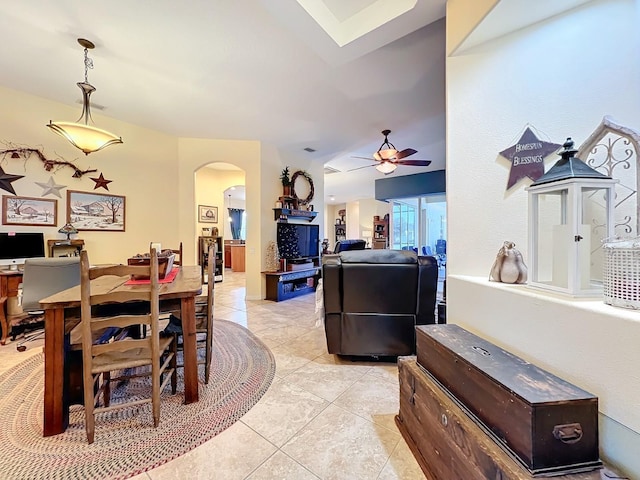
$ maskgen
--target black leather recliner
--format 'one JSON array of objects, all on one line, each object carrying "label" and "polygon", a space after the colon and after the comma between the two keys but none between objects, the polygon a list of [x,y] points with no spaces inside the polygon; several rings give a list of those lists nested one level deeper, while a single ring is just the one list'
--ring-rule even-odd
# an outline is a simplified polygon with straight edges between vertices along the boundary
[{"label": "black leather recliner", "polygon": [[415,354],[415,325],[434,324],[437,287],[438,269],[436,258],[429,256],[418,256],[414,251],[386,250],[358,250],[323,256],[323,284],[325,331],[329,353],[352,356],[394,356]]}]

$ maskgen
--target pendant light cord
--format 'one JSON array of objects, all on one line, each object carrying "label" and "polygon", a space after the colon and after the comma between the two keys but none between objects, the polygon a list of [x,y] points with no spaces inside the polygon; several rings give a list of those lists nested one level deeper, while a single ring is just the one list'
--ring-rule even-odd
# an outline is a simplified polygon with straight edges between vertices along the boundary
[{"label": "pendant light cord", "polygon": [[88,69],[92,69],[94,68],[93,61],[88,55],[88,48],[84,47],[84,64],[85,68],[84,73],[84,79],[85,83],[89,83],[88,80]]}]

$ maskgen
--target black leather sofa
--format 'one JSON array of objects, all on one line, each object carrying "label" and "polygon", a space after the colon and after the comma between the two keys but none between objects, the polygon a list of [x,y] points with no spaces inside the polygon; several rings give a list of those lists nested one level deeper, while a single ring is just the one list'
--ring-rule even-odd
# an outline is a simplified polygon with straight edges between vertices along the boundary
[{"label": "black leather sofa", "polygon": [[338,253],[343,251],[354,250],[364,250],[366,247],[366,241],[362,239],[348,239],[344,240],[341,240],[337,242],[334,249],[334,253]]},{"label": "black leather sofa", "polygon": [[323,284],[325,331],[329,353],[350,356],[389,356],[410,355],[415,353],[415,325],[436,323],[435,315],[438,269],[436,258],[429,256],[418,256],[414,251],[386,250],[358,250],[323,256]]}]

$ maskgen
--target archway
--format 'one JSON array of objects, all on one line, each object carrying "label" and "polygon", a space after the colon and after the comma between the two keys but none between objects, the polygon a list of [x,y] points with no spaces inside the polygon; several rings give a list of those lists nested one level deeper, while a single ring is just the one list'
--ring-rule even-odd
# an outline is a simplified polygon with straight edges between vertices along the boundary
[{"label": "archway", "polygon": [[[233,164],[221,162],[213,162],[197,169],[194,175],[195,197],[198,211],[213,212],[209,218],[199,216],[196,225],[196,234],[199,238],[198,243],[209,240],[201,239],[208,236],[215,237],[220,244],[223,254],[221,258],[223,262],[220,269],[216,274],[216,282],[224,281],[225,274],[231,272],[230,249],[236,242],[231,234],[228,209],[230,201],[234,202],[233,208],[244,208],[245,198],[245,171]],[[240,258],[239,252],[235,252],[237,261],[235,270],[239,271]],[[237,239],[237,244],[244,246],[245,235],[244,239]],[[240,278],[244,286],[245,282],[244,274]],[[244,264],[244,255],[242,255],[242,264]],[[244,273],[244,267],[240,270]],[[234,281],[238,281],[237,275]],[[200,257],[197,262],[201,263]]]}]

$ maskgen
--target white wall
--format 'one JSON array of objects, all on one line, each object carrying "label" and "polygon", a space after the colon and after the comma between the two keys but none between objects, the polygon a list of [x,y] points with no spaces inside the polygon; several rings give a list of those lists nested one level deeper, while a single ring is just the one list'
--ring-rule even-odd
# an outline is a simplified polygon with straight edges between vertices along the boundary
[{"label": "white wall", "polygon": [[[448,275],[453,275],[447,286],[448,321],[459,324],[600,396],[602,456],[640,479],[640,380],[638,374],[640,367],[640,313],[610,307],[600,303],[574,301],[542,294],[531,295],[525,286],[505,290],[486,280],[495,255],[504,240],[515,241],[527,261],[527,180],[505,192],[510,164],[497,154],[517,140],[529,122],[547,139],[560,144],[570,135],[579,146],[599,124],[604,115],[610,115],[621,124],[640,129],[640,40],[637,26],[640,21],[640,4],[633,0],[601,0],[589,4],[447,59],[447,139]],[[448,10],[447,25],[466,21],[458,0],[456,10]],[[547,168],[557,160],[557,156],[548,160]],[[474,0],[461,1],[472,7]]]}]

